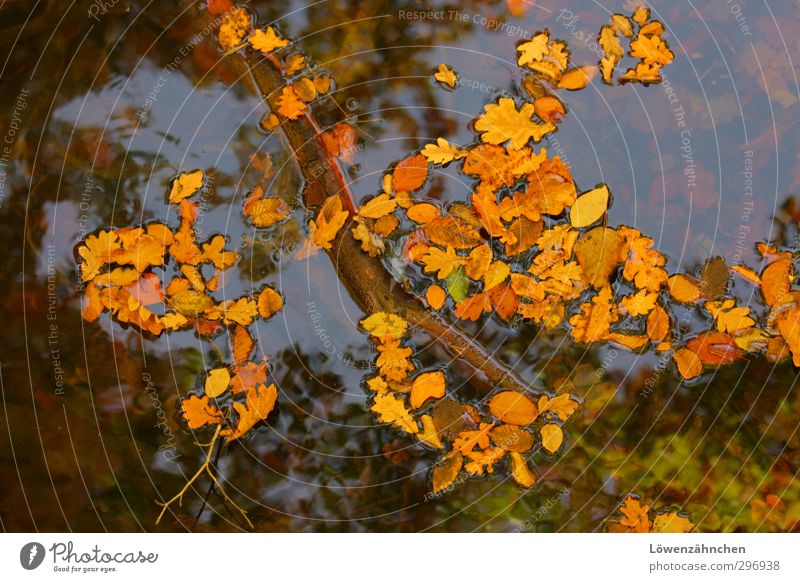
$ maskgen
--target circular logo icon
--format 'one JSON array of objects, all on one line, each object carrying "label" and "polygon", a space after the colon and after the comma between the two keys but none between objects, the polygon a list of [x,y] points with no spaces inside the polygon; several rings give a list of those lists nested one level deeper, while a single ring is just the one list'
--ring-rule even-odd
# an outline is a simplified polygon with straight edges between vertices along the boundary
[{"label": "circular logo icon", "polygon": [[37,542],[30,542],[23,546],[20,552],[20,562],[23,568],[27,570],[33,570],[40,566],[44,559],[46,554],[44,546]]}]

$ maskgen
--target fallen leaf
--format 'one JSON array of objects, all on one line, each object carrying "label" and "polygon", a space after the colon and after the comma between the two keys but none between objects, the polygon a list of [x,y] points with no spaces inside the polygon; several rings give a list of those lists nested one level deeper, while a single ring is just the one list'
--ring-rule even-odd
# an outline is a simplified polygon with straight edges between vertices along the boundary
[{"label": "fallen leaf", "polygon": [[258,423],[266,419],[274,407],[277,397],[277,389],[273,383],[268,387],[262,384],[257,388],[248,389],[246,397],[246,403],[234,402],[233,407],[239,416],[238,421],[235,428],[224,429],[219,435],[226,437],[227,443],[240,438],[249,432]]},{"label": "fallen leaf", "polygon": [[248,43],[256,50],[260,51],[262,54],[267,55],[276,49],[288,45],[289,41],[278,36],[273,27],[269,26],[264,30],[257,28],[248,39]]},{"label": "fallen leaf", "polygon": [[436,80],[441,83],[452,89],[456,88],[458,78],[455,72],[447,64],[441,63],[438,67],[436,71],[433,75]]},{"label": "fallen leaf", "polygon": [[183,199],[191,196],[202,188],[203,174],[202,170],[196,170],[191,172],[182,173],[173,181],[169,196],[169,202],[173,204],[177,204]]},{"label": "fallen leaf", "polygon": [[205,382],[205,392],[208,397],[213,398],[217,398],[227,390],[231,380],[230,374],[228,368],[218,368],[210,371],[207,376]]},{"label": "fallen leaf", "polygon": [[181,410],[189,428],[194,429],[200,428],[206,425],[220,424],[222,421],[222,414],[217,407],[209,403],[209,397],[205,395],[200,397],[192,395],[182,401],[181,406]]},{"label": "fallen leaf", "polygon": [[402,337],[406,332],[408,328],[408,323],[401,317],[394,314],[383,312],[377,312],[364,319],[360,323],[366,332],[374,337],[379,338],[387,337],[396,338]]},{"label": "fallen leaf", "polygon": [[604,184],[579,196],[570,209],[570,222],[573,227],[585,227],[591,225],[602,217],[607,210],[610,194],[607,186]]},{"label": "fallen leaf", "polygon": [[410,399],[410,404],[413,409],[419,409],[429,398],[438,399],[443,397],[445,393],[445,379],[444,374],[440,371],[419,374],[412,383]]},{"label": "fallen leaf", "polygon": [[520,453],[511,451],[510,453],[511,463],[511,474],[514,481],[523,487],[530,488],[536,483],[536,474],[528,467],[527,463]]},{"label": "fallen leaf", "polygon": [[489,408],[494,416],[504,423],[521,426],[529,424],[538,416],[538,412],[533,402],[526,396],[518,392],[510,391],[504,391],[495,395],[489,402]]},{"label": "fallen leaf", "polygon": [[419,189],[424,183],[428,174],[428,170],[427,159],[421,153],[401,160],[396,166],[392,175],[393,187],[395,191],[413,191]]},{"label": "fallen leaf", "polygon": [[540,428],[540,435],[544,449],[551,453],[555,453],[561,446],[563,441],[563,432],[560,426],[553,424],[546,424]]}]

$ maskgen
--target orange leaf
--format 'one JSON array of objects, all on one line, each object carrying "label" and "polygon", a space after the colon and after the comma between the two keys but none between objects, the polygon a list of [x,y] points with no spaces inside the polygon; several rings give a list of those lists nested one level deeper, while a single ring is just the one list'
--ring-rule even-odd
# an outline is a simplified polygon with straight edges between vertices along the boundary
[{"label": "orange leaf", "polygon": [[446,293],[444,289],[438,285],[434,284],[429,286],[426,292],[426,300],[431,308],[437,310],[442,308],[446,300]]},{"label": "orange leaf", "polygon": [[235,364],[240,364],[248,359],[254,347],[254,342],[247,328],[236,324],[231,335],[231,348],[233,359]]},{"label": "orange leaf", "polygon": [[260,293],[258,299],[258,309],[260,316],[264,319],[268,319],[283,308],[283,299],[280,293],[268,286],[265,286]]},{"label": "orange leaf", "polygon": [[526,396],[518,392],[510,391],[504,391],[495,395],[489,403],[489,407],[493,415],[503,422],[508,424],[524,426],[534,421],[538,415],[537,409],[533,402]]},{"label": "orange leaf", "polygon": [[209,404],[209,397],[205,395],[200,397],[192,395],[182,401],[181,408],[188,425],[192,429],[196,429],[209,424],[220,424],[222,420],[222,414],[216,406]]},{"label": "orange leaf", "polygon": [[233,406],[239,416],[236,428],[223,430],[220,434],[226,437],[227,442],[230,442],[241,437],[261,421],[265,420],[274,407],[277,397],[277,390],[274,384],[267,387],[262,384],[257,389],[252,388],[247,391],[246,400],[246,405],[239,402],[234,402]]},{"label": "orange leaf", "polygon": [[419,374],[414,380],[411,388],[410,403],[411,407],[415,409],[420,408],[428,398],[438,399],[444,396],[445,392],[445,379],[444,374],[440,371]]},{"label": "orange leaf", "polygon": [[308,109],[307,105],[300,99],[291,85],[283,88],[281,95],[278,101],[278,113],[290,120],[295,120],[302,116]]},{"label": "orange leaf", "polygon": [[393,173],[393,186],[396,191],[411,191],[416,190],[422,186],[427,178],[428,170],[428,165],[427,160],[422,154],[417,154],[400,161],[396,166]]},{"label": "orange leaf", "polygon": [[718,332],[705,332],[688,341],[687,348],[696,353],[703,363],[712,365],[725,364],[731,363],[742,356],[742,352],[735,342],[733,336],[726,333]]}]

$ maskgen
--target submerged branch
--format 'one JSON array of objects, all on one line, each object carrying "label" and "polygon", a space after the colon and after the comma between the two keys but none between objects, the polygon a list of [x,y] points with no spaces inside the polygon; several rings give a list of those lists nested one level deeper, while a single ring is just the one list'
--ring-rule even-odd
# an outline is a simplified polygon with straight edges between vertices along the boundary
[{"label": "submerged branch", "polygon": [[[527,391],[531,390],[513,370],[495,358],[475,340],[433,311],[425,308],[421,301],[395,282],[380,260],[363,252],[351,233],[352,223],[339,231],[328,253],[340,279],[363,310],[369,314],[382,311],[394,313],[401,316],[418,329],[428,334],[458,360],[466,363],[474,372],[471,382],[488,391],[494,388]],[[298,163],[305,182],[303,197],[308,209],[320,206],[328,196],[341,196],[345,207],[354,213],[355,204],[346,178],[337,160],[326,152],[320,138],[321,131],[311,112],[296,120],[284,122],[281,129]],[[281,89],[285,84],[278,61],[269,57],[265,58],[253,52],[248,52],[245,61],[254,84],[272,111],[278,111],[277,102]]]}]

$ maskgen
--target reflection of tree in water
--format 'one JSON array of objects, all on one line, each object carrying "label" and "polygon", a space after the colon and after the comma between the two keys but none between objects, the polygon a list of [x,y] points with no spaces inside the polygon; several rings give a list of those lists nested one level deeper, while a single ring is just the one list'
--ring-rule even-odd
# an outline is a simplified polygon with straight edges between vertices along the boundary
[{"label": "reflection of tree in water", "polygon": [[[317,370],[324,354],[286,350],[273,356],[274,374],[285,395],[275,421],[258,437],[233,447],[221,462],[241,496],[277,509],[252,511],[258,529],[358,530],[514,529],[537,513],[541,505],[566,487],[570,492],[531,528],[581,530],[597,527],[631,488],[650,499],[687,508],[702,529],[784,529],[798,509],[798,398],[791,393],[797,376],[790,363],[773,366],[759,357],[719,369],[708,382],[679,386],[672,372],[656,373],[653,358],[630,369],[622,356],[598,376],[605,350],[590,353],[564,345],[566,338],[538,336],[533,346],[526,326],[510,332],[489,325],[481,334],[490,344],[505,335],[504,358],[526,353],[519,369],[555,391],[566,383],[585,402],[574,422],[571,447],[558,463],[544,463],[549,476],[534,493],[523,496],[514,484],[492,479],[474,482],[427,503],[429,452],[410,446],[408,459],[396,465],[385,457],[384,445],[406,446],[390,428],[376,428],[356,384],[341,392],[342,380],[334,369],[311,377],[300,370]],[[38,492],[28,516],[17,480],[2,492],[4,522],[8,529],[29,529],[32,522],[46,529],[152,529],[154,491],[174,491],[184,478],[159,452],[166,436],[154,428],[155,408],[144,390],[143,373],[153,377],[179,451],[192,451],[191,438],[173,416],[178,392],[193,383],[205,360],[194,345],[168,349],[165,339],[143,345],[137,333],[82,324],[73,293],[76,276],[66,261],[57,270],[59,345],[67,385],[65,399],[53,395],[52,363],[48,343],[47,288],[37,259],[53,225],[43,224],[48,203],[78,199],[90,170],[100,186],[93,198],[91,216],[94,226],[136,223],[142,213],[141,197],[151,168],[169,174],[173,162],[144,149],[124,154],[135,119],[131,112],[114,109],[115,125],[103,131],[101,124],[76,128],[49,115],[49,98],[31,98],[25,121],[26,135],[15,145],[22,173],[8,184],[15,194],[2,209],[5,286],[3,290],[3,376],[5,407],[16,450],[31,450],[31,456],[11,458],[11,447],[1,446],[3,467],[18,466],[25,490]],[[72,34],[55,35],[48,50],[51,68],[66,71],[65,81],[43,75],[25,82],[29,55],[39,55],[41,40],[62,14],[54,5],[41,6],[11,54],[7,91],[14,95],[23,83],[34,95],[51,96],[58,90],[57,105],[83,98],[94,78],[98,88],[129,74],[141,57],[157,71],[196,33],[190,14],[171,27],[173,6],[149,6],[135,27],[137,42],[109,51],[142,4],[133,2],[129,12],[113,11],[78,46],[86,19],[84,11],[69,11],[63,27]],[[453,26],[432,27],[424,43],[409,26],[384,27],[369,15],[417,9],[416,3],[335,3],[313,7],[303,23],[286,25],[293,37],[351,20],[360,23],[304,38],[303,45],[320,62],[334,61],[342,52],[361,55],[329,65],[344,93],[336,99],[346,108],[352,98],[360,111],[396,107],[409,88],[408,79],[388,80],[378,95],[367,81],[430,69],[424,47],[370,52],[375,48],[457,42],[468,30]],[[220,79],[231,84],[237,99],[248,100],[245,88],[231,79],[210,38],[196,47],[178,74],[207,87]],[[258,183],[249,155],[259,149],[261,136],[242,130],[237,137],[236,165],[219,172],[213,205],[227,202],[242,173]],[[448,135],[449,120],[432,114],[423,121],[399,107],[390,116],[401,135]],[[797,203],[786,201],[779,222],[781,243],[792,246],[797,235]],[[201,526],[216,530],[234,528],[221,505],[212,498],[213,511],[206,510]],[[413,85],[414,101],[432,108],[439,106],[439,92],[423,79]],[[343,114],[333,102],[323,103],[319,113],[326,125],[339,121]],[[175,530],[190,525],[206,491],[200,490]],[[274,248],[253,244],[252,265],[265,265]],[[244,282],[272,275],[274,270],[253,271],[243,248]],[[256,4],[264,22],[281,15],[283,7]],[[777,495],[783,503],[761,524],[767,496]],[[468,399],[481,397],[456,376],[454,383]],[[296,184],[284,173],[276,191],[296,191]],[[16,32],[23,13],[6,18],[7,33]],[[363,126],[375,137],[389,132],[379,123]],[[185,473],[196,467],[196,458],[180,457]],[[478,2],[452,9],[488,9]],[[41,437],[28,444],[33,426]],[[297,230],[285,237],[296,243]]]}]

